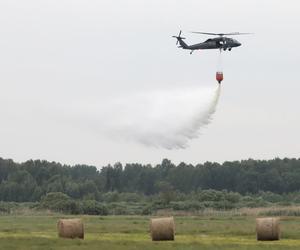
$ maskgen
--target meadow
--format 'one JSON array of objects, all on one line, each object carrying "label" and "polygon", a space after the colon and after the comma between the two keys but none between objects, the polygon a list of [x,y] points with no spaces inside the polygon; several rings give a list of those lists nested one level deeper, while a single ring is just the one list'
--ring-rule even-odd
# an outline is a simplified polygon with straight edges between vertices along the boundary
[{"label": "meadow", "polygon": [[183,216],[175,217],[176,227],[176,236],[174,242],[152,242],[149,233],[149,217],[145,216],[78,216],[83,219],[85,227],[85,240],[73,239],[58,239],[56,225],[59,218],[67,218],[70,216],[57,215],[6,215],[0,216],[0,249],[10,250],[17,249],[42,249],[46,250],[61,249],[90,249],[126,250],[139,249],[147,250],[158,249],[162,250],[175,249],[185,250],[205,249],[300,249],[300,218],[296,217],[283,217],[281,221],[282,237],[281,241],[263,242],[257,242],[255,234],[255,217],[251,216]]}]

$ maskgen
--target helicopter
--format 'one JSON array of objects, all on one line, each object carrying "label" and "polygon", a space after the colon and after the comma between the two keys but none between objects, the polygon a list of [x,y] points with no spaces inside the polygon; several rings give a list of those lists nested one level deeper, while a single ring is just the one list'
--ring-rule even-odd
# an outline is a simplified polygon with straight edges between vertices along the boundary
[{"label": "helicopter", "polygon": [[232,48],[241,46],[241,43],[234,39],[225,36],[245,35],[253,33],[241,33],[237,32],[227,33],[218,33],[198,32],[191,32],[191,33],[208,35],[219,36],[217,37],[208,39],[205,41],[201,43],[191,45],[187,45],[183,40],[186,38],[182,37],[181,36],[182,32],[181,29],[178,36],[171,36],[177,39],[176,46],[179,42],[180,45],[179,48],[190,50],[190,54],[191,54],[196,50],[217,49],[227,51],[225,50],[231,51]]}]

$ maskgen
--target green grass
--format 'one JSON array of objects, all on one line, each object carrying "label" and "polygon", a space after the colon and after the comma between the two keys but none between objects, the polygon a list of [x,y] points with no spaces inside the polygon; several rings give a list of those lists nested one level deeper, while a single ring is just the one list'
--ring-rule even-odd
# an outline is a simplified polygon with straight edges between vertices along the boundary
[{"label": "green grass", "polygon": [[176,237],[174,242],[151,242],[149,234],[149,217],[135,216],[110,216],[106,217],[92,216],[83,216],[85,227],[85,240],[79,240],[61,239],[57,237],[57,233],[56,224],[58,219],[65,216],[0,216],[0,249],[10,250],[21,249],[41,249],[45,250],[56,249],[82,249],[132,250],[136,249],[149,250],[157,249],[161,250],[178,249],[182,250],[211,249],[250,249],[300,249],[300,218],[296,217],[288,217],[282,218],[281,224],[282,232],[282,240],[270,242],[257,242],[255,236],[255,218],[250,216],[222,217],[176,217]]}]

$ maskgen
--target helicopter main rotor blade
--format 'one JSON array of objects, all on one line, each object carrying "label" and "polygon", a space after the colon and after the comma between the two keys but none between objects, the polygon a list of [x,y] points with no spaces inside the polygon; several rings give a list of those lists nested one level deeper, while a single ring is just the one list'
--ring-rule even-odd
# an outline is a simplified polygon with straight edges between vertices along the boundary
[{"label": "helicopter main rotor blade", "polygon": [[254,33],[245,33],[235,32],[233,33],[226,33],[222,35],[230,35],[228,36],[237,35],[249,35]]},{"label": "helicopter main rotor blade", "polygon": [[210,35],[221,36],[221,37],[226,35],[230,36],[235,35],[243,35],[254,34],[252,33],[242,33],[238,32],[224,33],[217,33],[201,32],[193,32],[193,31],[190,33],[201,34]]},{"label": "helicopter main rotor blade", "polygon": [[213,33],[205,32],[196,32],[192,31],[191,33],[199,34],[212,35],[224,35],[222,34]]}]

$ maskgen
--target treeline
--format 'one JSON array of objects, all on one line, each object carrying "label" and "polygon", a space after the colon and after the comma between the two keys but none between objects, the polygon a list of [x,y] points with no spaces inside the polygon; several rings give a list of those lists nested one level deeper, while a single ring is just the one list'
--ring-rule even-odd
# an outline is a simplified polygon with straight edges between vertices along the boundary
[{"label": "treeline", "polygon": [[300,190],[300,159],[277,159],[263,161],[250,159],[242,161],[226,162],[222,164],[208,162],[195,165],[181,163],[177,166],[170,161],[166,159],[156,166],[137,164],[129,164],[123,165],[119,163],[102,167],[99,171],[95,166],[78,165],[72,166],[62,165],[58,163],[36,160],[32,160],[22,163],[18,163],[0,158],[0,200],[5,201],[25,202],[32,201],[40,201],[42,197],[51,192],[61,192],[74,199],[78,199],[102,201],[107,198],[107,194],[129,193],[138,195],[138,197],[151,196],[160,194],[165,195],[165,200],[172,199],[173,195],[186,194],[209,189],[239,193],[243,195],[250,194],[256,194],[262,191],[277,194],[293,193]]}]

